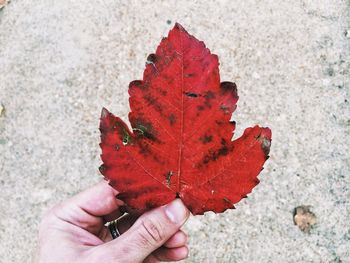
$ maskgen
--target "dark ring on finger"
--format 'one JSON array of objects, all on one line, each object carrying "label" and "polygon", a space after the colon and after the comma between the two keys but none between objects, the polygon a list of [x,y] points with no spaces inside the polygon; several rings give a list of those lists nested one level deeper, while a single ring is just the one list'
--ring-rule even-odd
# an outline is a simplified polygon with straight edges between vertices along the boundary
[{"label": "dark ring on finger", "polygon": [[115,239],[119,237],[121,235],[119,231],[117,226],[118,222],[118,220],[113,220],[115,221],[111,221],[108,225],[108,228],[111,234],[113,239]]}]

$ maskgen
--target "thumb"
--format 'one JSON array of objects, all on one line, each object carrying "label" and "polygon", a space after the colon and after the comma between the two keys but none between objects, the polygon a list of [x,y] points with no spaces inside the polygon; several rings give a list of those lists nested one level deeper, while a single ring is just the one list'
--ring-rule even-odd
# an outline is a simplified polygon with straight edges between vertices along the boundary
[{"label": "thumb", "polygon": [[189,217],[189,212],[180,199],[176,199],[167,205],[154,209],[142,215],[128,231],[118,238],[105,244],[105,245],[109,246],[108,253],[111,253],[115,255],[115,259],[124,259],[120,262],[141,262],[154,251],[161,246],[171,237],[176,233]]}]

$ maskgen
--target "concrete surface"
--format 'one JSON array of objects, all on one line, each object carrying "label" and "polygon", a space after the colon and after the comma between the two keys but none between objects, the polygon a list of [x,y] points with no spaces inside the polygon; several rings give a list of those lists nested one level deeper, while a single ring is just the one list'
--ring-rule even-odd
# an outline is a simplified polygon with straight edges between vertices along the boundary
[{"label": "concrete surface", "polygon": [[[125,119],[128,112],[127,86],[130,81],[141,78],[147,54],[154,51],[159,41],[177,20],[220,57],[222,80],[232,80],[237,83],[240,99],[234,118],[237,122],[237,135],[241,134],[244,128],[257,123],[271,127],[273,131],[271,157],[260,176],[261,183],[248,198],[237,205],[237,209],[219,215],[209,214],[192,218],[186,227],[190,237],[191,256],[184,262],[350,262],[350,171],[349,144],[350,122],[349,88],[350,76],[350,2],[346,0],[298,1],[271,0],[219,1],[127,1],[105,0],[89,1],[15,0],[0,10],[0,102],[5,109],[0,118],[0,262],[28,262],[36,240],[37,227],[43,212],[50,206],[97,182],[101,177],[97,169],[99,165],[99,115],[103,105]],[[293,208],[299,205],[311,205],[318,222],[307,235],[293,224]]]}]

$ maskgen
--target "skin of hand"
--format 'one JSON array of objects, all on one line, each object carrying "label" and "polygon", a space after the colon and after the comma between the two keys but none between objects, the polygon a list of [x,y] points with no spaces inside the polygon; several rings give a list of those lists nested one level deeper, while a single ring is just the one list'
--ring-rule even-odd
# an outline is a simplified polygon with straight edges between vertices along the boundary
[{"label": "skin of hand", "polygon": [[[139,217],[125,215],[120,218],[122,214],[118,209],[122,202],[116,198],[117,191],[104,181],[56,206],[46,213],[39,227],[39,241],[38,248],[34,257],[34,263],[51,263],[66,262],[72,263],[76,262],[85,263],[116,263],[120,262],[127,263],[173,261],[181,260],[187,257],[189,251],[186,245],[187,235],[180,229],[189,217],[189,212],[180,199],[175,200],[168,204],[145,213]],[[117,227],[122,235],[113,240],[105,223],[116,219],[119,218]]]}]

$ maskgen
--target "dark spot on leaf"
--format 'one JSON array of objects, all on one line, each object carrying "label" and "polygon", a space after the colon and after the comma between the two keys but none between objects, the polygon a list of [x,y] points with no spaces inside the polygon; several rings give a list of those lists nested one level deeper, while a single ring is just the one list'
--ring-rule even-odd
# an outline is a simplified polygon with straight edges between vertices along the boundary
[{"label": "dark spot on leaf", "polygon": [[220,148],[218,152],[218,156],[224,156],[228,154],[228,148],[227,147],[224,147]]},{"label": "dark spot on leaf", "polygon": [[206,99],[205,104],[205,106],[209,109],[211,109],[211,104],[208,99],[207,101]]},{"label": "dark spot on leaf", "polygon": [[129,89],[132,87],[137,87],[143,89],[141,88],[145,88],[145,86],[144,86],[142,81],[140,80],[135,80],[129,83]]},{"label": "dark spot on leaf", "polygon": [[149,145],[146,143],[144,143],[140,142],[139,145],[140,149],[139,153],[143,155],[148,156],[150,153]]},{"label": "dark spot on leaf", "polygon": [[171,178],[173,174],[173,171],[169,171],[165,174],[166,182],[167,186],[170,187]]},{"label": "dark spot on leaf", "polygon": [[147,138],[153,141],[157,141],[157,139],[154,134],[153,134],[150,132],[146,131],[146,133],[145,131],[143,135],[146,139]]},{"label": "dark spot on leaf", "polygon": [[232,204],[232,203],[228,198],[224,197],[223,200],[227,203]]},{"label": "dark spot on leaf", "polygon": [[156,63],[157,59],[157,56],[153,53],[151,54],[149,54],[146,60],[146,64],[152,64]]},{"label": "dark spot on leaf", "polygon": [[187,73],[189,74],[185,74],[184,77],[189,78],[189,77],[193,77],[197,74],[193,73]]},{"label": "dark spot on leaf", "polygon": [[215,98],[215,94],[211,91],[207,91],[205,95],[204,94],[204,98],[208,100],[213,99]]},{"label": "dark spot on leaf", "polygon": [[151,122],[148,122],[141,118],[139,118],[132,121],[133,130],[133,132],[134,130],[138,137],[144,137],[153,141],[157,141],[156,135],[156,131],[155,131]]},{"label": "dark spot on leaf", "polygon": [[153,160],[158,163],[165,163],[163,162],[159,159],[158,155],[154,154],[153,156]]},{"label": "dark spot on leaf", "polygon": [[261,145],[261,146],[266,156],[267,155],[268,155],[270,151],[271,141],[269,139],[265,138],[264,137]]},{"label": "dark spot on leaf", "polygon": [[124,145],[126,145],[130,144],[132,140],[131,141],[131,137],[129,133],[124,129],[123,130],[123,136],[122,141]]},{"label": "dark spot on leaf", "polygon": [[226,145],[227,143],[225,139],[223,138],[222,137],[220,142],[222,145]]},{"label": "dark spot on leaf", "polygon": [[220,86],[222,94],[226,94],[227,92],[231,92],[234,96],[235,97],[237,98],[238,97],[237,92],[237,87],[235,83],[227,81],[223,81],[225,82],[221,82]]},{"label": "dark spot on leaf", "polygon": [[136,128],[133,128],[134,133],[140,136],[144,136],[145,132],[147,131],[147,127],[143,126],[143,124],[137,124]]},{"label": "dark spot on leaf", "polygon": [[224,123],[223,122],[219,120],[215,120],[215,123],[219,126],[220,126]]},{"label": "dark spot on leaf", "polygon": [[100,173],[102,174],[106,171],[106,167],[103,163],[99,168]]},{"label": "dark spot on leaf", "polygon": [[226,114],[230,114],[230,112],[229,107],[223,104],[220,105],[220,110],[221,110]]},{"label": "dark spot on leaf", "polygon": [[223,138],[221,141],[222,147],[216,150],[209,149],[208,153],[205,155],[202,161],[203,164],[207,164],[211,161],[215,161],[222,156],[225,156],[234,149],[232,145],[228,146],[227,147],[226,142]]},{"label": "dark spot on leaf", "polygon": [[185,95],[191,97],[198,97],[199,95],[195,93],[191,92],[184,92]]},{"label": "dark spot on leaf", "polygon": [[100,137],[101,139],[101,144],[104,140],[105,142],[106,136],[106,134],[102,132],[104,132],[104,130],[100,128],[101,129],[99,129],[101,133]]},{"label": "dark spot on leaf", "polygon": [[204,105],[202,105],[209,109],[211,109],[212,106],[211,101],[211,100],[215,98],[215,94],[211,91],[207,91],[203,97],[205,98]]},{"label": "dark spot on leaf", "polygon": [[172,113],[171,113],[168,118],[170,123],[170,125],[174,125],[176,121],[176,116]]},{"label": "dark spot on leaf", "polygon": [[161,113],[162,112],[162,108],[160,103],[159,103],[157,99],[156,99],[152,96],[149,94],[148,94],[144,96],[144,99],[150,104],[148,105],[152,105],[155,109],[157,111]]},{"label": "dark spot on leaf", "polygon": [[205,135],[207,134],[204,135],[198,139],[204,144],[206,144],[212,141],[213,136],[211,135]]},{"label": "dark spot on leaf", "polygon": [[176,22],[174,27],[180,30],[180,31],[187,32],[183,27],[182,25],[177,22]]},{"label": "dark spot on leaf", "polygon": [[255,139],[259,141],[261,143],[261,147],[266,157],[268,155],[270,151],[271,141],[271,140],[265,137],[261,136],[261,134],[260,134],[256,136],[255,135]]},{"label": "dark spot on leaf", "polygon": [[206,108],[202,105],[198,105],[197,108],[199,111],[202,111]]}]

